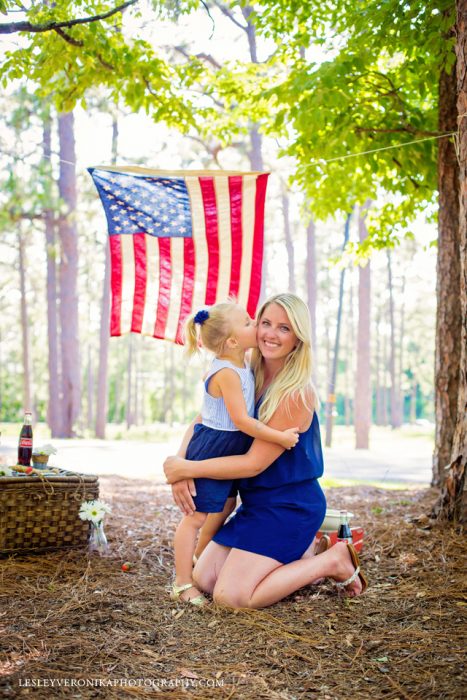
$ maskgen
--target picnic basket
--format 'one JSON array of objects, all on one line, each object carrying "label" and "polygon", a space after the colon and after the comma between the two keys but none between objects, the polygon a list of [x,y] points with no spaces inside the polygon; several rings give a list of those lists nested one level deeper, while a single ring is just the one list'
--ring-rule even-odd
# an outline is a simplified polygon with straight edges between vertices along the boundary
[{"label": "picnic basket", "polygon": [[99,492],[98,477],[59,470],[58,474],[43,476],[9,476],[0,478],[0,555],[37,553],[86,545],[89,533],[90,523],[79,518],[78,513],[82,501],[97,499]]}]

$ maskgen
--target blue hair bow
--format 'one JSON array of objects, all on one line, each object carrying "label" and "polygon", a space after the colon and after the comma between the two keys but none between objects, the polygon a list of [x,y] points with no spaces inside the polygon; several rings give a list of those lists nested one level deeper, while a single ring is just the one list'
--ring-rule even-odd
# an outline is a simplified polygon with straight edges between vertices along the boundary
[{"label": "blue hair bow", "polygon": [[196,324],[203,325],[203,324],[209,317],[209,313],[207,310],[201,309],[203,310],[198,311],[194,317],[194,323]]}]

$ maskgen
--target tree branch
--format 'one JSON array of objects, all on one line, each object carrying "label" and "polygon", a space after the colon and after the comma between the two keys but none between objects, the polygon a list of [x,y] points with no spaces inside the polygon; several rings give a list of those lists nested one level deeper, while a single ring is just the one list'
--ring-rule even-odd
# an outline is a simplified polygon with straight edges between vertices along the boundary
[{"label": "tree branch", "polygon": [[129,6],[136,4],[139,0],[127,0],[127,1],[107,12],[90,17],[58,22],[54,21],[39,25],[34,25],[27,21],[0,24],[0,34],[9,34],[17,32],[43,32],[60,29],[64,27],[68,28],[76,25],[92,23],[112,16],[117,13],[121,12]]},{"label": "tree branch", "polygon": [[409,133],[416,136],[427,137],[431,136],[436,137],[444,135],[444,132],[438,132],[418,130],[415,127],[407,126],[406,127],[392,128],[361,127],[356,127],[355,132],[358,133],[362,133],[366,132],[371,133]]},{"label": "tree branch", "polygon": [[171,48],[183,55],[188,61],[193,57],[207,62],[211,64],[214,68],[219,69],[222,67],[216,60],[212,55],[204,53],[200,53],[192,55],[182,46],[176,46]]},{"label": "tree branch", "polygon": [[241,29],[246,32],[248,28],[236,19],[230,9],[219,0],[213,0],[215,6],[227,17],[237,26]]},{"label": "tree branch", "polygon": [[[65,41],[69,43],[73,46],[82,48],[84,46],[84,42],[76,39],[72,37],[61,29],[55,27],[54,31],[62,37]],[[96,52],[96,56],[102,66],[109,70],[114,70],[114,66],[105,61],[100,54]]]}]

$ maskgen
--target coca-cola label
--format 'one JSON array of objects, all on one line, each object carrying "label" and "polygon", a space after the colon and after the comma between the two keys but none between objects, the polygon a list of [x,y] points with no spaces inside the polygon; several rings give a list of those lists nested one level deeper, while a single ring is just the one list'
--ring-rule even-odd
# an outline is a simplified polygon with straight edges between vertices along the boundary
[{"label": "coca-cola label", "polygon": [[32,438],[22,437],[24,438],[20,438],[19,445],[19,447],[30,448],[32,447],[33,443],[33,442]]}]

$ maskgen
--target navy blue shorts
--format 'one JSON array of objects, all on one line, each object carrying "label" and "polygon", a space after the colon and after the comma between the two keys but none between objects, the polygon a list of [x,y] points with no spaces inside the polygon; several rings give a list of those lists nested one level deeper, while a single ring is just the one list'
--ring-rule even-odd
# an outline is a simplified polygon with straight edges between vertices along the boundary
[{"label": "navy blue shorts", "polygon": [[[189,443],[185,457],[190,460],[201,460],[219,457],[245,454],[250,448],[253,439],[240,431],[224,431],[216,430],[200,424],[195,424],[194,433]],[[195,480],[197,495],[193,498],[197,512],[209,513],[222,512],[226,501],[229,496],[236,496],[237,488],[235,480],[229,479],[215,479],[201,478]]]}]

